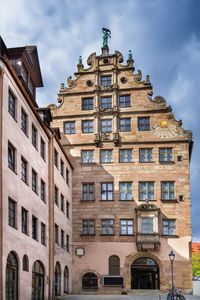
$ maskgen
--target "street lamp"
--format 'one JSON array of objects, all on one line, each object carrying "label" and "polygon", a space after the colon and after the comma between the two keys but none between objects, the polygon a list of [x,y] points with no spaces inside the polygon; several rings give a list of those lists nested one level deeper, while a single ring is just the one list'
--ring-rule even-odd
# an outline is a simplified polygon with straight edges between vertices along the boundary
[{"label": "street lamp", "polygon": [[173,251],[171,249],[171,252],[169,254],[169,258],[171,262],[171,266],[172,280],[172,292],[174,289],[173,274],[173,264],[175,257],[175,255]]}]

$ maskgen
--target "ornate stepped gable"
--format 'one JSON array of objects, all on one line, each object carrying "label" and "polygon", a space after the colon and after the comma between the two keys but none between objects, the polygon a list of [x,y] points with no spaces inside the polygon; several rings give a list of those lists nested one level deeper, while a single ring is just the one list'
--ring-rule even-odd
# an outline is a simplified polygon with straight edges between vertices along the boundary
[{"label": "ornate stepped gable", "polygon": [[[77,110],[69,111],[67,107],[69,102],[72,103],[75,97],[99,97],[112,94],[114,98],[112,108],[101,108],[98,103],[98,99],[94,105],[94,109],[87,113],[87,115],[95,118],[100,117],[103,115],[110,115],[119,117],[124,112],[120,111],[117,101],[118,95],[123,93],[128,94],[133,93],[133,91],[142,91],[143,95],[138,102],[137,98],[134,105],[128,112],[133,115],[142,113],[151,114],[158,112],[161,114],[154,117],[151,116],[151,139],[154,140],[171,139],[192,140],[192,132],[189,130],[184,130],[181,126],[183,121],[174,119],[171,106],[167,106],[166,100],[162,96],[157,96],[152,99],[153,92],[151,82],[150,84],[149,75],[146,76],[146,80],[142,80],[142,73],[139,69],[135,75],[132,56],[130,52],[126,65],[122,64],[124,60],[123,56],[118,50],[113,54],[109,54],[109,47],[104,47],[100,56],[93,53],[88,57],[87,62],[90,68],[84,68],[81,56],[77,66],[78,70],[75,74],[75,79],[72,79],[72,75],[68,77],[67,81],[68,87],[62,82],[58,97],[59,105],[48,105],[51,109],[53,117],[66,117],[76,115],[83,112],[81,112],[81,105],[75,104]],[[112,140],[116,145],[119,141],[119,134],[116,129],[112,134],[101,134],[98,132],[94,133],[94,142],[97,146],[100,141],[107,141]],[[106,86],[102,86],[100,81],[102,75],[112,75],[112,84]]]}]

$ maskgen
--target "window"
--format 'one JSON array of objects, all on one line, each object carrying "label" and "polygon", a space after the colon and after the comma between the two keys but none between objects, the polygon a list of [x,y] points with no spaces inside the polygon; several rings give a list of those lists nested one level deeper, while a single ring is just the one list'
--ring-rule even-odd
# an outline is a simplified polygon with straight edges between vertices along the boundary
[{"label": "window", "polygon": [[114,235],[114,220],[110,219],[106,219],[102,220],[102,235]]},{"label": "window", "polygon": [[8,200],[8,224],[13,227],[16,228],[16,202],[14,201],[10,198]]},{"label": "window", "polygon": [[36,240],[37,240],[37,218],[34,216],[32,216],[32,238]]},{"label": "window", "polygon": [[120,119],[120,131],[122,132],[126,131],[130,131],[131,129],[131,119],[129,118],[125,118],[127,119]]},{"label": "window", "polygon": [[11,170],[15,171],[16,161],[15,163],[16,150],[9,142],[8,144],[8,165]]},{"label": "window", "polygon": [[83,163],[93,163],[94,161],[94,151],[92,150],[83,150],[82,152],[81,150],[82,162]]},{"label": "window", "polygon": [[122,220],[120,221],[121,225],[121,235],[133,235],[133,220]]},{"label": "window", "polygon": [[41,137],[41,144],[40,142],[41,150],[40,148],[41,152],[39,153],[41,153],[41,157],[45,160],[45,143]]},{"label": "window", "polygon": [[176,235],[176,220],[163,220],[163,235]]},{"label": "window", "polygon": [[113,200],[113,183],[102,183],[101,186],[101,200]]},{"label": "window", "polygon": [[70,205],[68,201],[66,201],[66,215],[69,220],[70,215],[69,211]]},{"label": "window", "polygon": [[110,86],[111,86],[111,76],[110,75],[108,76],[102,76],[101,79],[101,86],[105,87]]},{"label": "window", "polygon": [[140,182],[139,185],[139,200],[144,200],[142,201],[149,200],[154,200],[154,182]]},{"label": "window", "polygon": [[139,152],[140,150],[140,162],[152,162],[152,149],[148,148],[144,149],[140,149]]},{"label": "window", "polygon": [[16,117],[16,99],[14,95],[9,91],[8,102],[8,110],[11,115],[15,120]]},{"label": "window", "polygon": [[55,199],[54,200],[56,205],[59,206],[58,199],[59,195],[58,194],[58,189],[55,185],[54,190],[54,197]]},{"label": "window", "polygon": [[111,276],[115,276],[113,275],[117,276],[120,275],[120,260],[118,256],[114,255],[110,257],[109,258],[109,275]]},{"label": "window", "polygon": [[93,110],[93,98],[84,98],[86,99],[82,99],[82,110]]},{"label": "window", "polygon": [[46,245],[46,225],[45,224],[41,222],[41,243],[42,245]]},{"label": "window", "polygon": [[84,120],[86,121],[82,121],[82,132],[85,133],[92,133],[93,131],[93,120]]},{"label": "window", "polygon": [[69,273],[68,268],[69,267],[65,266],[64,273],[64,278],[63,287],[64,293],[68,293],[69,287],[68,288],[69,284]]},{"label": "window", "polygon": [[175,198],[174,186],[174,182],[162,182],[162,200],[174,200]]},{"label": "window", "polygon": [[132,200],[132,183],[130,182],[121,182],[120,185],[120,200]]},{"label": "window", "polygon": [[69,186],[69,172],[67,168],[66,169],[66,182]]},{"label": "window", "polygon": [[160,151],[160,162],[172,162],[172,148],[161,148]]},{"label": "window", "polygon": [[64,248],[64,232],[61,228],[61,247]]},{"label": "window", "polygon": [[70,247],[69,242],[69,235],[67,233],[66,238],[66,248],[67,252],[71,252],[69,250],[69,245]]},{"label": "window", "polygon": [[132,161],[132,149],[121,149],[120,152],[120,162],[125,163],[131,163]]},{"label": "window", "polygon": [[82,199],[85,200],[94,200],[94,184],[92,183],[86,183],[82,185]]},{"label": "window", "polygon": [[34,126],[33,124],[32,127],[32,143],[35,148],[37,148],[37,130]]},{"label": "window", "polygon": [[37,192],[37,174],[32,168],[32,189],[36,194]]},{"label": "window", "polygon": [[145,234],[152,234],[153,232],[153,218],[142,218],[142,233]]},{"label": "window", "polygon": [[100,151],[101,155],[101,163],[112,163],[113,161],[113,151],[111,150],[102,150]]},{"label": "window", "polygon": [[59,236],[58,229],[59,229],[57,224],[55,224],[55,243],[58,244],[59,244]]},{"label": "window", "polygon": [[64,212],[64,197],[62,193],[61,196],[61,211]]},{"label": "window", "polygon": [[28,180],[27,174],[27,170],[28,172],[27,167],[27,163],[23,157],[21,157],[21,178],[26,184],[27,182],[27,178]]},{"label": "window", "polygon": [[82,234],[85,235],[94,235],[95,233],[95,221],[93,220],[83,220],[82,227]]},{"label": "window", "polygon": [[101,100],[101,108],[103,109],[112,108],[112,97],[102,97]]},{"label": "window", "polygon": [[23,271],[27,271],[28,273],[29,269],[29,262],[28,257],[29,256],[25,255],[23,257]]},{"label": "window", "polygon": [[64,130],[65,134],[75,134],[75,121],[68,121],[64,123]]},{"label": "window", "polygon": [[21,67],[21,75],[26,84],[28,83],[28,73],[24,65]]},{"label": "window", "polygon": [[54,149],[54,164],[58,169],[58,151],[57,153],[56,149]]},{"label": "window", "polygon": [[130,95],[122,95],[124,96],[120,96],[120,106],[121,108],[126,107],[130,107],[131,106],[130,103]]},{"label": "window", "polygon": [[64,177],[64,163],[61,159],[60,161],[60,168],[61,176]]},{"label": "window", "polygon": [[104,132],[111,132],[112,130],[112,120],[101,120],[101,131]]},{"label": "window", "polygon": [[141,131],[146,131],[150,130],[150,118],[148,117],[139,117],[138,120],[138,129]]},{"label": "window", "polygon": [[30,91],[33,97],[34,95],[35,87],[31,79],[30,78],[28,86]]},{"label": "window", "polygon": [[24,234],[28,234],[28,211],[22,207],[21,214],[21,221],[22,231]]},{"label": "window", "polygon": [[27,125],[28,121],[28,117],[24,110],[22,108],[21,113],[21,128],[23,132],[27,135],[28,127],[28,123]]},{"label": "window", "polygon": [[41,200],[45,202],[46,198],[46,187],[45,183],[41,178]]}]

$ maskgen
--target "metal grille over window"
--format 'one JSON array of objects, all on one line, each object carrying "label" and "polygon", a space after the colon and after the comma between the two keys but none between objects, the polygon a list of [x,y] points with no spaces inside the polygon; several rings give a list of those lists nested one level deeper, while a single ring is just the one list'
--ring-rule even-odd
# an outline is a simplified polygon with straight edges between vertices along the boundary
[{"label": "metal grille over window", "polygon": [[118,256],[114,255],[110,257],[109,258],[109,275],[120,275],[120,260]]}]

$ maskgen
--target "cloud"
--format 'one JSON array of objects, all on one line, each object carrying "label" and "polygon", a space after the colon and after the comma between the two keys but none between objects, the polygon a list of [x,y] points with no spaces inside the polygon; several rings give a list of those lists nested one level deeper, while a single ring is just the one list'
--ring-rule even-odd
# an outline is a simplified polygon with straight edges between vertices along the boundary
[{"label": "cloud", "polygon": [[67,77],[77,71],[78,56],[82,55],[85,68],[88,56],[93,52],[100,54],[102,43],[101,27],[108,27],[112,32],[112,37],[109,41],[110,52],[117,50],[123,53],[125,61],[128,57],[128,49],[132,50],[136,70],[141,68],[144,78],[148,73],[154,88],[154,95],[160,95],[165,97],[168,104],[172,106],[175,118],[183,120],[183,128],[193,130],[195,142],[193,152],[191,166],[191,191],[193,226],[193,234],[199,236],[199,227],[198,223],[200,211],[199,191],[200,165],[200,140],[199,136],[200,128],[199,116],[200,108],[199,94],[198,90],[200,79],[200,21],[199,17],[200,1],[174,0],[163,1],[157,0],[109,0],[89,0],[85,1],[79,0],[42,0],[27,1],[23,0],[8,0],[1,3],[1,24],[1,32],[7,46],[12,47],[33,44],[37,44],[43,78],[45,87],[37,90],[37,100],[40,106],[44,106],[50,103],[57,103],[57,95],[62,81],[66,84]]}]

